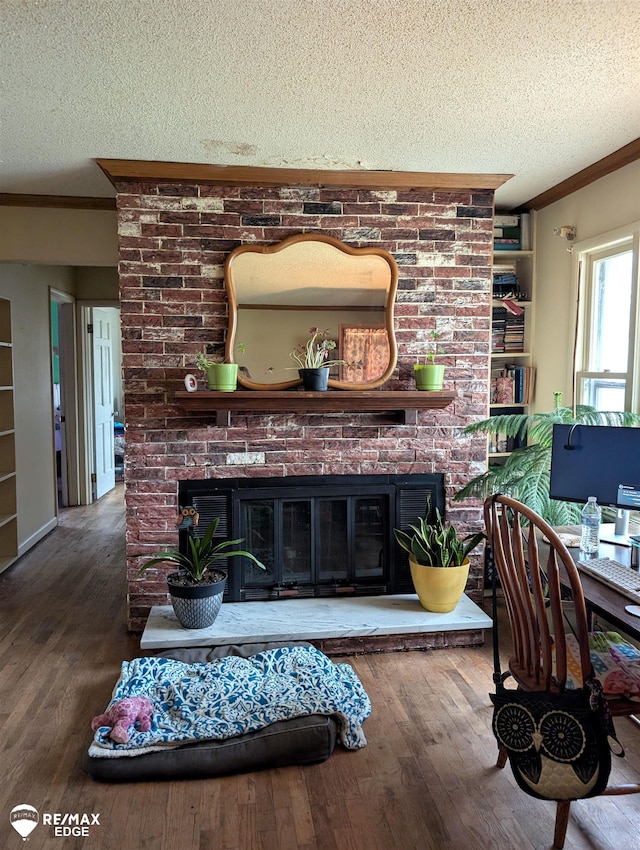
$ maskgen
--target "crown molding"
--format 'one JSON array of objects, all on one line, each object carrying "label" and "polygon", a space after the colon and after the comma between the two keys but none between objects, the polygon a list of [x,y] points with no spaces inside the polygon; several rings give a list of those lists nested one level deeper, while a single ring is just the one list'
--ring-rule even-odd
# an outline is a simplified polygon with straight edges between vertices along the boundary
[{"label": "crown molding", "polygon": [[521,205],[521,209],[532,210],[539,210],[565,197],[582,188],[640,158],[640,137],[618,150],[578,172],[572,176]]}]

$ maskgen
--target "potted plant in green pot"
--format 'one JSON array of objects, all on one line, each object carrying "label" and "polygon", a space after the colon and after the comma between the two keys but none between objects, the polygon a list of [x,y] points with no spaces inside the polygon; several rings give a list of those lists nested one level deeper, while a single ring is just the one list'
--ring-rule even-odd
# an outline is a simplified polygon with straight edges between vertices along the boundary
[{"label": "potted plant in green pot", "polygon": [[207,354],[205,350],[196,353],[196,363],[198,368],[206,374],[208,389],[225,392],[232,392],[236,390],[237,384],[238,364],[212,360]]},{"label": "potted plant in green pot", "polygon": [[445,613],[454,610],[460,599],[466,586],[470,567],[469,554],[485,537],[484,532],[478,532],[461,539],[453,526],[445,527],[441,514],[437,508],[434,522],[428,523],[429,504],[427,504],[427,515],[419,520],[418,525],[408,525],[412,533],[397,529],[393,530],[398,543],[408,554],[413,584],[422,606],[428,612]]},{"label": "potted plant in green pot", "polygon": [[313,326],[309,331],[311,338],[305,342],[301,342],[290,352],[290,356],[297,364],[299,376],[302,381],[305,390],[316,391],[326,391],[328,386],[329,370],[333,365],[348,365],[342,360],[334,360],[328,361],[329,352],[336,348],[336,341],[328,337],[328,330],[322,330]]},{"label": "potted plant in green pot", "polygon": [[[176,549],[157,553],[140,568],[139,574],[158,564],[169,563],[176,565],[178,570],[167,575],[167,582],[173,608],[178,620],[183,627],[189,629],[207,628],[214,623],[221,606],[228,572],[216,565],[233,556],[247,557],[263,570],[267,568],[253,554],[245,550],[232,548],[242,543],[243,539],[214,542],[220,519],[215,517],[206,529],[203,537],[195,536],[193,525],[187,528],[187,549],[185,553]],[[197,516],[191,507],[182,510],[193,511],[192,516]]]},{"label": "potted plant in green pot", "polygon": [[441,390],[443,387],[445,367],[444,364],[439,364],[435,362],[436,354],[444,354],[444,349],[437,344],[441,334],[434,329],[429,332],[430,340],[428,343],[429,349],[425,355],[423,363],[416,363],[414,366],[414,375],[416,383],[417,390]]}]

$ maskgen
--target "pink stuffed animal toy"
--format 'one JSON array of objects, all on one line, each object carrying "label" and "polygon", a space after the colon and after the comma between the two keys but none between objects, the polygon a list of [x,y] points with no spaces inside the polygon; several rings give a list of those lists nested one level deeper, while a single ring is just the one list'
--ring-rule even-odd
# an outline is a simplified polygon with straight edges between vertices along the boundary
[{"label": "pink stuffed animal toy", "polygon": [[137,725],[140,731],[148,731],[150,727],[150,720],[153,713],[153,703],[145,697],[131,697],[118,700],[104,713],[92,718],[92,728],[95,732],[99,727],[106,726],[112,727],[109,735],[116,743],[127,743],[129,739],[129,726]]}]

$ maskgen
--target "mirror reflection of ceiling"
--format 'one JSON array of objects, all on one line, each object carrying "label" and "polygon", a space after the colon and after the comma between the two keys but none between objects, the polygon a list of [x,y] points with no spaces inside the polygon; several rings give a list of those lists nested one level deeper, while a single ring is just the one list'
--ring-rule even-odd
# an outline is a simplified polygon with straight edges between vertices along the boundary
[{"label": "mirror reflection of ceiling", "polygon": [[253,305],[280,305],[327,307],[385,307],[391,279],[391,270],[387,261],[379,255],[348,255],[328,243],[304,241],[293,244],[284,250],[273,253],[243,252],[234,258],[232,271],[238,308]]}]

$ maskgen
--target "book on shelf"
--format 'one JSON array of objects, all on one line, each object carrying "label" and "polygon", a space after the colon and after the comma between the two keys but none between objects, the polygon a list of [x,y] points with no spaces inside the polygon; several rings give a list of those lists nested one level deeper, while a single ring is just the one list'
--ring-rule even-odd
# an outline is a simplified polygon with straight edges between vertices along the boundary
[{"label": "book on shelf", "polygon": [[494,228],[511,227],[520,227],[520,214],[504,213],[496,212],[494,216]]},{"label": "book on shelf", "polygon": [[530,213],[522,213],[520,217],[521,221],[521,250],[532,250],[532,238],[531,215]]},{"label": "book on shelf", "polygon": [[492,379],[492,398],[491,403],[496,404],[513,404],[515,401],[515,384],[514,377],[504,373]]},{"label": "book on shelf", "polygon": [[511,353],[524,353],[524,345],[525,311],[520,305],[507,299],[506,306],[494,305],[492,309],[491,350],[492,354]]},{"label": "book on shelf", "polygon": [[515,314],[507,309],[505,319],[504,346],[505,353],[520,353],[524,352],[524,310],[519,314]]},{"label": "book on shelf", "polygon": [[524,316],[524,307],[523,307],[511,298],[504,298],[501,299],[508,314],[510,314],[513,316]]},{"label": "book on shelf", "polygon": [[494,251],[509,250],[513,251],[530,250],[532,246],[531,223],[531,213],[511,214],[495,213],[493,222],[494,238]]},{"label": "book on shelf", "polygon": [[511,452],[526,445],[526,439],[518,437],[512,437],[508,436],[504,433],[498,431],[488,436],[488,453],[500,453]]},{"label": "book on shelf", "polygon": [[521,242],[521,230],[520,226],[510,227],[498,227],[494,226],[493,232],[495,237],[507,239],[514,239]]},{"label": "book on shelf", "polygon": [[493,269],[493,274],[492,278],[493,282],[492,289],[493,298],[504,298],[509,297],[516,298],[520,298],[520,291],[516,265],[515,263],[495,263]]},{"label": "book on shelf", "polygon": [[502,368],[492,370],[490,382],[490,404],[501,405],[526,405],[530,403],[533,397],[533,392],[535,377],[535,367],[515,365],[506,365]]},{"label": "book on shelf", "polygon": [[521,250],[521,242],[520,238],[510,238],[494,237],[494,250],[498,251],[501,250],[505,250],[514,251]]},{"label": "book on shelf", "polygon": [[536,369],[532,366],[524,367],[524,378],[523,401],[524,404],[530,404],[532,401],[534,396]]},{"label": "book on shelf", "polygon": [[493,306],[492,311],[491,340],[491,349],[492,353],[504,353],[504,344],[505,334],[506,316],[507,312],[505,307],[501,306]]}]

